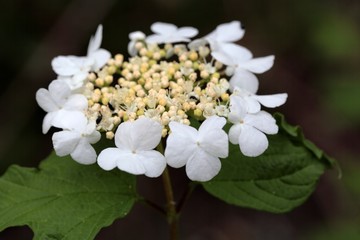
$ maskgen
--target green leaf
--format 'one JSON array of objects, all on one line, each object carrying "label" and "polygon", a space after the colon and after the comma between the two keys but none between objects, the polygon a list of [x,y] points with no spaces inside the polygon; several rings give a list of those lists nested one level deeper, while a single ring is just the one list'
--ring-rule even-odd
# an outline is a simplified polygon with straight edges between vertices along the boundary
[{"label": "green leaf", "polygon": [[230,144],[230,149],[229,158],[222,160],[222,168],[219,174],[215,178],[208,182],[202,184],[209,193],[228,203],[244,207],[276,213],[280,213],[289,211],[303,203],[315,189],[317,181],[327,167],[330,167],[334,162],[312,143],[304,138],[300,128],[292,126],[286,123],[281,115],[277,114],[276,116],[280,130],[279,134],[272,136],[268,136],[269,142],[269,147],[264,154],[255,158],[246,157],[239,151],[239,146]]},{"label": "green leaf", "polygon": [[69,157],[61,158],[52,153],[47,159],[40,164],[40,169],[11,166],[0,179],[0,231],[11,226],[27,225],[34,231],[35,239],[89,240],[94,238],[100,229],[111,224],[115,219],[123,217],[130,211],[137,197],[135,190],[135,176],[119,171],[106,172],[96,165],[86,166],[78,164]]}]

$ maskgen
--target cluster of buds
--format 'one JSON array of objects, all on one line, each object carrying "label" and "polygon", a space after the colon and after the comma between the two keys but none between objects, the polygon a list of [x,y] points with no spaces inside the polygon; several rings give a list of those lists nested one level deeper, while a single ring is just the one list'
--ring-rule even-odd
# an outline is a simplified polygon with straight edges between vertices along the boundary
[{"label": "cluster of buds", "polygon": [[[90,40],[87,56],[82,57],[70,56],[59,56],[53,59],[52,64],[53,69],[58,75],[57,79],[51,82],[48,89],[39,89],[36,95],[37,102],[47,113],[43,122],[43,132],[47,133],[52,126],[63,130],[54,133],[52,138],[55,151],[59,156],[71,155],[74,160],[83,164],[98,163],[103,170],[119,169],[136,175],[141,174],[151,177],[160,176],[167,165],[178,168],[186,165],[186,171],[189,178],[198,181],[208,181],[218,174],[222,165],[220,159],[228,156],[228,143],[238,144],[242,153],[247,156],[258,156],[268,148],[268,141],[265,134],[276,134],[278,130],[275,120],[271,115],[261,109],[261,105],[271,108],[282,105],[286,100],[288,94],[256,95],[259,83],[255,73],[263,73],[273,66],[274,56],[254,58],[249,50],[234,43],[243,37],[244,31],[238,21],[219,25],[212,33],[191,42],[191,38],[198,34],[198,30],[192,27],[180,27],[166,23],[155,23],[150,27],[154,34],[147,36],[139,31],[131,33],[128,48],[130,58],[126,59],[122,54],[111,55],[107,50],[100,48],[102,37],[102,25]],[[92,145],[100,140],[102,136],[115,141],[115,147],[103,149],[98,156]],[[226,123],[232,124],[228,134],[222,129]],[[195,121],[202,124],[197,129],[190,125]]]}]

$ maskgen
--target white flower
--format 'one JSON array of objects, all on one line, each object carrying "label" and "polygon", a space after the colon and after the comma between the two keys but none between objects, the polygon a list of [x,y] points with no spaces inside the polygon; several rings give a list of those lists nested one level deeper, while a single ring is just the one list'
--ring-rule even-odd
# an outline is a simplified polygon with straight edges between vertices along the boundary
[{"label": "white flower", "polygon": [[54,149],[58,156],[65,156],[70,154],[73,159],[79,163],[88,165],[96,162],[96,153],[94,149],[91,145],[99,141],[102,135],[96,130],[96,123],[93,121],[88,122],[88,120],[83,113],[79,112],[72,112],[71,115],[67,114],[60,113],[57,117],[54,124],[57,126],[55,127],[63,128],[63,131],[55,132],[52,137]]},{"label": "white flower", "polygon": [[230,103],[234,102],[235,101],[242,105],[242,108],[245,108],[248,113],[256,113],[260,111],[261,109],[261,105],[262,105],[269,108],[274,108],[283,105],[286,101],[288,95],[286,93],[267,95],[257,95],[250,92],[244,89],[242,89],[235,87],[233,94],[230,97]]},{"label": "white flower", "polygon": [[149,177],[157,177],[161,175],[166,166],[166,162],[164,156],[156,150],[152,150],[159,144],[162,136],[162,126],[156,121],[146,118],[141,118],[133,122],[125,122],[120,124],[115,134],[115,142],[116,148],[107,148],[100,153],[97,160],[100,167],[106,170],[111,170],[116,167],[126,172],[137,175],[144,174]]},{"label": "white flower", "polygon": [[131,32],[129,35],[129,39],[131,40],[128,45],[128,51],[130,55],[131,56],[135,56],[137,53],[137,49],[135,47],[136,42],[142,40],[144,40],[146,36],[143,32],[139,31],[134,31],[136,32]]},{"label": "white flower", "polygon": [[231,45],[227,44],[222,46],[221,51],[213,51],[212,55],[215,59],[233,69],[233,75],[230,80],[230,90],[232,90],[236,87],[242,88],[247,90],[253,93],[257,93],[259,83],[257,77],[253,73],[259,74],[264,72],[270,69],[273,65],[274,59],[273,55],[258,58],[254,58],[251,52],[247,49],[243,47],[236,45]]},{"label": "white flower", "polygon": [[261,111],[255,114],[247,114],[246,111],[238,101],[232,101],[230,108],[230,112],[228,116],[228,120],[234,124],[229,131],[229,139],[231,143],[235,144],[239,144],[240,150],[245,156],[254,157],[261,155],[268,147],[268,141],[266,135],[263,133],[270,134],[276,134],[278,131],[278,127],[274,118],[268,113],[264,111]]},{"label": "white flower", "polygon": [[92,36],[90,40],[87,52],[87,56],[83,57],[71,56],[61,56],[55,57],[52,61],[52,67],[55,72],[59,75],[59,80],[64,80],[68,83],[70,88],[73,90],[77,89],[83,86],[85,79],[86,81],[87,76],[90,71],[97,71],[106,64],[106,63],[110,58],[111,54],[106,50],[100,48],[101,43],[102,39],[102,25],[99,25],[96,32],[95,36]]},{"label": "white flower", "polygon": [[147,43],[155,43],[159,44],[166,43],[185,42],[189,42],[191,38],[197,35],[198,34],[198,30],[192,27],[183,27],[179,28],[176,26],[172,24],[159,22],[157,22],[151,25],[151,30],[156,34],[153,34],[147,37],[146,40]]},{"label": "white flower", "polygon": [[224,117],[213,116],[206,119],[201,125],[198,131],[194,128],[177,122],[170,122],[169,126],[171,130],[171,134],[168,136],[165,157],[167,162],[171,167],[179,168],[186,165],[186,171],[187,175],[191,180],[198,181],[208,181],[219,173],[221,166],[219,158],[226,158],[228,155],[228,136],[222,128],[227,123]]},{"label": "white flower", "polygon": [[239,21],[232,21],[232,22],[220,24],[215,30],[203,38],[205,39],[209,42],[210,46],[213,51],[221,51],[221,49],[224,45],[228,44],[232,44],[232,42],[235,42],[241,39],[244,35],[245,31],[241,27],[241,25]]},{"label": "white flower", "polygon": [[78,94],[72,94],[70,89],[68,85],[64,82],[59,80],[55,80],[49,84],[49,90],[43,88],[39,89],[36,93],[36,100],[42,109],[47,112],[43,122],[42,130],[44,134],[47,133],[51,126],[54,126],[54,121],[58,116],[59,113],[66,114],[72,114],[73,111],[82,111],[88,108],[88,102],[85,96]]}]

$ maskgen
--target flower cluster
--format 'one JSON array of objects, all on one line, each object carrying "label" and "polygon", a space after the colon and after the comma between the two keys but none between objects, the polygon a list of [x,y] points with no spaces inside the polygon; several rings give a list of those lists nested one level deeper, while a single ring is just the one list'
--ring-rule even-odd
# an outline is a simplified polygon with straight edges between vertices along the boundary
[{"label": "flower cluster", "polygon": [[[159,177],[167,165],[177,168],[186,166],[186,173],[191,180],[200,181],[208,181],[219,173],[221,166],[220,158],[228,157],[229,140],[232,144],[238,144],[243,155],[255,157],[263,153],[268,148],[268,141],[265,134],[275,134],[279,131],[275,121],[270,114],[261,109],[261,105],[271,109],[285,103],[288,94],[257,95],[259,82],[255,74],[263,73],[273,66],[274,56],[255,58],[249,50],[235,43],[243,37],[244,31],[238,21],[220,24],[213,32],[201,38],[191,41],[199,32],[194,27],[183,27],[179,28],[172,24],[157,22],[150,27],[154,34],[147,36],[139,30],[129,34],[128,51],[131,57],[126,60],[123,55],[119,54],[113,56],[106,50],[100,48],[102,37],[101,24],[90,41],[87,56],[59,56],[53,59],[52,64],[53,69],[58,76],[46,89],[39,89],[36,95],[36,99],[41,108],[47,112],[43,122],[43,132],[47,133],[52,126],[63,130],[54,133],[52,139],[56,154],[60,156],[70,155],[76,161],[83,164],[96,163],[105,170],[117,168],[132,174],[144,174],[149,177]],[[115,141],[115,147],[104,149],[97,155],[92,145],[99,141],[102,135]],[[222,129],[227,123],[231,126],[228,134]],[[196,128],[197,123],[201,123],[200,127]]]}]

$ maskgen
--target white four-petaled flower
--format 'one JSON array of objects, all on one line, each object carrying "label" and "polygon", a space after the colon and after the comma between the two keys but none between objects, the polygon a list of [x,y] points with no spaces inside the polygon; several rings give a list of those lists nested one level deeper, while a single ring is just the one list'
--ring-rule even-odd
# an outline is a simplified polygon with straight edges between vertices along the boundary
[{"label": "white four-petaled flower", "polygon": [[266,135],[263,133],[270,134],[276,134],[278,131],[278,127],[274,118],[268,113],[264,111],[261,111],[254,114],[247,113],[242,104],[238,101],[231,101],[230,112],[228,116],[228,120],[234,124],[229,131],[229,139],[231,143],[235,144],[239,144],[240,150],[245,156],[254,157],[261,155],[268,147],[268,141]]},{"label": "white four-petaled flower", "polygon": [[151,25],[151,30],[156,34],[153,34],[147,37],[145,41],[148,43],[155,43],[159,44],[166,43],[185,42],[189,42],[191,38],[197,35],[199,31],[195,28],[191,27],[183,27],[179,28],[173,24],[158,22],[155,23]]},{"label": "white four-petaled flower", "polygon": [[149,177],[157,177],[161,175],[167,165],[164,157],[160,152],[153,150],[160,142],[162,134],[162,126],[157,122],[148,118],[140,118],[133,122],[125,122],[119,125],[115,135],[115,142],[116,148],[107,148],[100,153],[97,160],[100,167],[106,170],[111,170],[117,167],[121,170],[136,175],[144,174]]},{"label": "white four-petaled flower", "polygon": [[60,112],[62,116],[70,115],[75,111],[84,111],[88,106],[88,102],[85,96],[80,94],[72,94],[70,89],[68,85],[64,82],[59,80],[53,80],[49,86],[49,90],[43,88],[39,89],[36,93],[36,99],[39,105],[43,110],[47,112],[46,116],[44,118],[42,128],[43,134],[47,133],[51,126],[54,126],[54,121],[59,118]]},{"label": "white four-petaled flower", "polygon": [[54,150],[58,156],[65,156],[70,154],[73,159],[78,162],[82,164],[92,164],[96,162],[97,155],[94,149],[91,145],[99,141],[102,135],[96,130],[96,123],[92,121],[89,122],[85,115],[80,112],[72,112],[70,116],[70,114],[59,113],[57,117],[54,121],[55,126],[63,129],[64,130],[54,133],[52,138],[53,142]]},{"label": "white four-petaled flower", "polygon": [[89,43],[87,52],[87,56],[83,57],[73,56],[61,56],[55,57],[52,61],[52,67],[54,71],[58,74],[58,78],[66,82],[73,91],[82,87],[90,71],[96,71],[103,67],[110,58],[111,54],[106,50],[100,48],[102,40],[102,25],[99,25],[96,32],[95,36],[92,36]]},{"label": "white four-petaled flower", "polygon": [[216,116],[213,116],[208,118],[203,122],[198,130],[192,127],[176,122],[170,122],[169,126],[171,130],[171,132],[167,140],[167,144],[165,152],[166,161],[171,167],[179,168],[186,165],[186,171],[187,175],[191,180],[198,181],[208,181],[218,174],[221,168],[221,163],[219,158],[226,158],[228,155],[228,137],[224,130],[222,129],[226,123],[225,118]]}]

